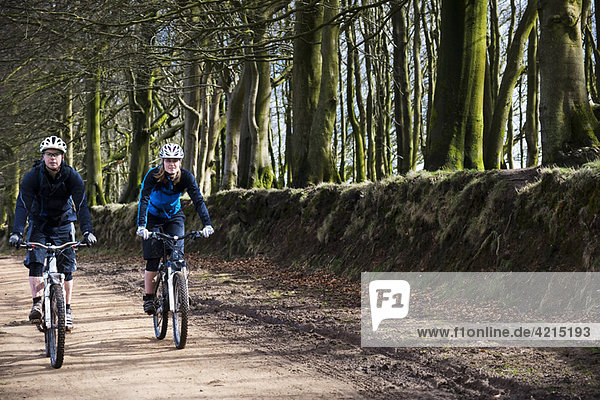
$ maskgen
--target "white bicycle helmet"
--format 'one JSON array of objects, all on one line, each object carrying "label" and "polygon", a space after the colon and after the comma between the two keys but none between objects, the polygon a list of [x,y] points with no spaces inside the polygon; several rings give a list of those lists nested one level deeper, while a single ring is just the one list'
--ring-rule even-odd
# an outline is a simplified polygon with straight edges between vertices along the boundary
[{"label": "white bicycle helmet", "polygon": [[46,138],[41,142],[40,146],[40,150],[43,154],[44,151],[52,149],[61,151],[64,155],[67,150],[67,146],[65,142],[60,138],[56,136],[51,136]]},{"label": "white bicycle helmet", "polygon": [[173,143],[168,143],[163,146],[159,152],[159,156],[161,159],[168,158],[176,158],[181,159],[184,157],[184,153],[182,148],[178,145]]}]

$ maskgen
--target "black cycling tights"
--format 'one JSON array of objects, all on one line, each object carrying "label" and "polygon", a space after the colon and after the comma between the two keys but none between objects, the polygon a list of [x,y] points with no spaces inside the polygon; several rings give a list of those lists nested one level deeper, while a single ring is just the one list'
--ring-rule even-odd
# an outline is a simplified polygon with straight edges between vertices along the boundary
[{"label": "black cycling tights", "polygon": [[[35,262],[30,262],[29,267],[29,276],[32,277],[42,277],[43,268],[43,264]],[[72,272],[67,272],[63,274],[65,275],[65,281],[69,281],[73,279]]]},{"label": "black cycling tights", "polygon": [[160,262],[160,258],[153,258],[146,260],[146,271],[156,272],[158,271],[158,267]]}]

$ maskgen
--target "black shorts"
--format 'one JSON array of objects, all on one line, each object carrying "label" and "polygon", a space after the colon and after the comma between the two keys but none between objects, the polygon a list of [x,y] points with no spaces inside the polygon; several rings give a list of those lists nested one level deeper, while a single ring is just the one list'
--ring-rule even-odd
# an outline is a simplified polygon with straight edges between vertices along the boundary
[{"label": "black shorts", "polygon": [[[34,225],[29,229],[27,241],[46,244],[51,243],[55,245],[60,245],[74,240],[75,234],[75,228],[73,222],[68,224],[56,227],[46,227],[43,231]],[[66,248],[57,257],[57,268],[59,272],[67,274],[76,271],[76,260],[74,248]],[[46,250],[39,247],[28,250],[26,259],[24,263],[27,268],[29,268],[30,263],[35,263],[44,264],[46,254]]]},{"label": "black shorts", "polygon": [[[159,217],[149,213],[147,217],[147,224],[146,228],[150,231],[157,232],[161,231],[172,236],[183,236],[185,232],[185,216],[182,210],[170,218]],[[146,260],[156,258],[162,258],[164,250],[164,245],[162,241],[160,241],[152,238],[147,240],[143,240],[142,246],[143,248],[143,258]],[[184,248],[184,240],[182,240],[177,242],[177,248],[183,256]]]}]

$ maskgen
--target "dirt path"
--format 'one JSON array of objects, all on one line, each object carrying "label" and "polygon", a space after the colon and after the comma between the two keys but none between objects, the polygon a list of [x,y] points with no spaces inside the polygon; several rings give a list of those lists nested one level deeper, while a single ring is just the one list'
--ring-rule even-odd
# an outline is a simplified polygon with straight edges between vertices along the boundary
[{"label": "dirt path", "polygon": [[190,329],[188,344],[184,350],[176,350],[173,345],[171,328],[165,341],[158,341],[154,338],[150,318],[141,314],[139,303],[132,298],[100,286],[81,274],[76,277],[76,294],[72,302],[76,329],[66,337],[66,353],[63,367],[57,371],[51,368],[48,359],[44,357],[43,335],[25,320],[31,303],[25,269],[18,258],[1,257],[0,263],[1,278],[0,285],[0,399],[39,398],[50,399],[81,398],[157,399],[172,397],[182,399],[215,398],[303,398],[351,398],[360,397],[356,390],[344,382],[324,376],[318,371],[277,356],[261,352],[193,324]]},{"label": "dirt path", "polygon": [[[188,344],[184,350],[174,349],[170,327],[165,341],[154,339],[150,318],[141,313],[143,263],[138,256],[97,255],[81,252],[73,305],[76,328],[67,338],[65,363],[60,370],[53,370],[43,355],[43,336],[26,319],[30,304],[26,275],[19,258],[0,257],[0,399],[43,397],[47,399],[80,398],[160,399],[174,397],[185,399],[253,398],[418,399],[600,399],[600,350],[587,348],[556,349],[520,348],[453,348],[366,349],[360,348],[360,310],[358,284],[320,273],[309,273],[273,264],[261,258],[228,261],[191,254],[186,256],[190,274],[190,294],[193,301]],[[52,388],[41,397],[40,389],[46,386]]]}]

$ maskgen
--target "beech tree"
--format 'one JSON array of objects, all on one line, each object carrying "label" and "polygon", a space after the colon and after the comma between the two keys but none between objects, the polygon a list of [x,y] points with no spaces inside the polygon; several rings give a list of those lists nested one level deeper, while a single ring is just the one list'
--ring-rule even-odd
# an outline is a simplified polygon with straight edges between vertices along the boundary
[{"label": "beech tree", "polygon": [[295,187],[302,187],[307,185],[309,181],[309,147],[311,126],[318,103],[321,80],[321,59],[320,46],[321,40],[319,26],[323,19],[323,9],[317,0],[303,0],[298,2],[298,10],[295,15],[293,51],[292,88],[292,105],[293,129],[290,144],[293,149],[290,165],[291,169],[291,185]]},{"label": "beech tree", "polygon": [[339,11],[339,0],[325,0],[323,4],[324,11],[322,20],[327,23],[322,30],[321,58],[322,62],[321,81],[317,105],[310,128],[308,148],[308,183],[317,184],[323,182],[339,182],[340,178],[333,161],[331,150],[331,139],[336,118],[337,102],[337,85],[339,77],[338,54],[339,26],[335,19]]},{"label": "beech tree", "polygon": [[394,0],[394,6],[397,10],[394,14],[392,20],[394,36],[394,100],[395,104],[394,111],[397,141],[398,169],[399,173],[405,173],[414,168],[416,158],[414,154],[417,150],[415,144],[411,123],[412,114],[410,106],[410,81],[408,49],[408,44],[409,30],[407,16],[408,3]]},{"label": "beech tree", "polygon": [[432,128],[424,167],[429,170],[445,169],[458,170],[465,168],[483,170],[482,144],[483,128],[483,95],[484,91],[487,11],[486,2],[478,0],[443,0],[442,5],[441,39],[439,51],[438,69],[431,123]]},{"label": "beech tree", "polygon": [[512,105],[512,94],[517,81],[523,71],[523,53],[530,33],[537,18],[537,0],[530,0],[524,13],[507,52],[506,66],[502,78],[499,90],[495,99],[492,117],[487,134],[484,138],[484,163],[486,169],[499,169],[501,165],[505,129]]},{"label": "beech tree", "polygon": [[542,153],[542,163],[546,165],[551,164],[569,164],[569,152],[579,148],[600,145],[596,135],[598,128],[598,122],[591,109],[585,79],[584,62],[580,18],[582,10],[582,0],[539,0],[540,32],[539,46],[540,90],[540,114]]}]

